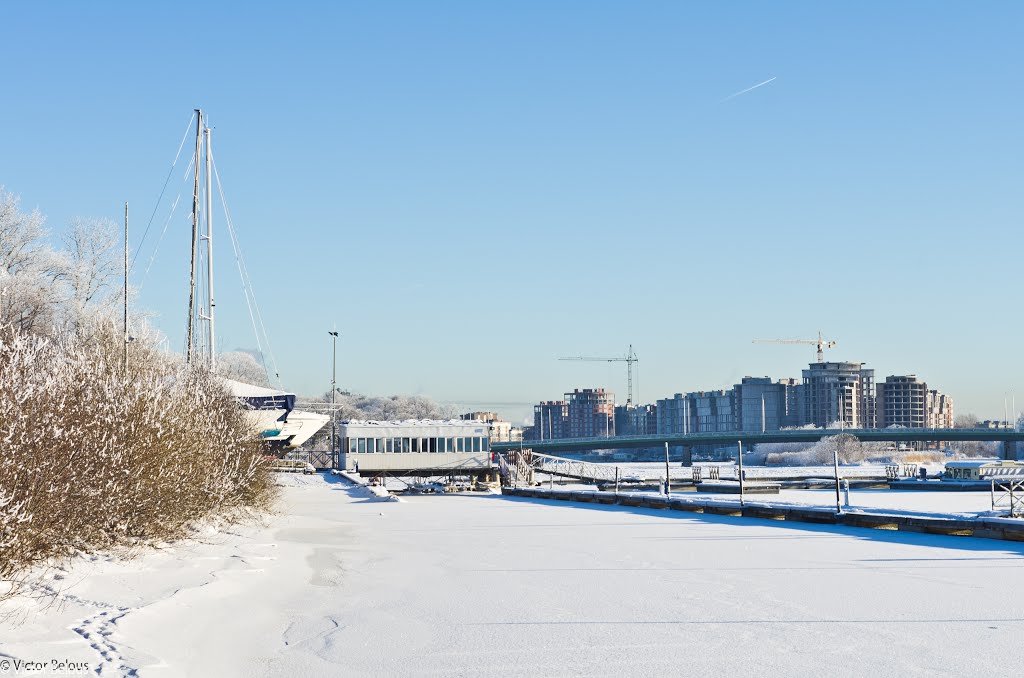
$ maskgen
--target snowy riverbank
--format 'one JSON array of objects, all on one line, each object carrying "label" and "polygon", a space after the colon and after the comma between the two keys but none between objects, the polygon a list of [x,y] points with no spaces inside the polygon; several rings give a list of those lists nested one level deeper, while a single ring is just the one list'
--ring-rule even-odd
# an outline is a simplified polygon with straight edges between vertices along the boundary
[{"label": "snowy riverbank", "polygon": [[976,675],[1005,668],[1005,662],[986,648],[1014,646],[1022,629],[1024,544],[588,505],[576,505],[485,495],[430,495],[383,503],[331,476],[288,476],[277,515],[263,523],[243,526],[145,554],[130,562],[80,560],[48,581],[62,592],[53,606],[17,600],[20,621],[0,626],[0,659],[83,661],[104,676],[397,675],[734,675]]}]

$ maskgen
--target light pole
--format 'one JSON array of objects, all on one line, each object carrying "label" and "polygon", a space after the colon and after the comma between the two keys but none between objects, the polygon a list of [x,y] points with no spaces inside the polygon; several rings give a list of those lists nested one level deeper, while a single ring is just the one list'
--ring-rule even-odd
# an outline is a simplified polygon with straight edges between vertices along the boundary
[{"label": "light pole", "polygon": [[331,384],[332,406],[331,419],[332,423],[331,444],[331,461],[333,469],[338,467],[336,445],[336,349],[337,339],[339,335],[337,331],[329,331],[329,335],[332,336],[333,349],[332,354],[332,379]]}]

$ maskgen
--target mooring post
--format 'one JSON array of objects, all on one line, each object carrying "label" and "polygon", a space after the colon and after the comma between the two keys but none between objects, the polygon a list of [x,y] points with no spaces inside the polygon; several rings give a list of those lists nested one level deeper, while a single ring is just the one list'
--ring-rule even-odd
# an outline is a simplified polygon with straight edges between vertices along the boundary
[{"label": "mooring post", "polygon": [[738,441],[738,469],[740,493],[740,499],[741,507],[745,506],[744,485],[743,460],[742,461],[743,449],[742,440]]},{"label": "mooring post", "polygon": [[839,473],[838,450],[838,445],[834,450],[834,466],[835,480],[837,513],[842,513],[840,494],[840,480]]},{"label": "mooring post", "polygon": [[620,473],[619,468],[617,465],[615,468],[615,495],[618,496],[619,492],[619,483]]},{"label": "mooring post", "polygon": [[844,502],[843,504],[844,508],[850,508],[850,487],[849,480],[844,478],[842,482],[843,486]]},{"label": "mooring post", "polygon": [[665,485],[664,492],[666,497],[670,497],[670,473],[669,450],[669,444],[667,441],[665,444],[665,469],[666,473],[665,478]]}]

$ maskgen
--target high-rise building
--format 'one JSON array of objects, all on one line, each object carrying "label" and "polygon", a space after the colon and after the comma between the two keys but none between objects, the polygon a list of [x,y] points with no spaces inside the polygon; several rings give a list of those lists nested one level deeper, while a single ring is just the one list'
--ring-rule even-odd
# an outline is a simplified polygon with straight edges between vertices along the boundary
[{"label": "high-rise building", "polygon": [[616,436],[615,425],[615,413],[614,394],[602,388],[595,389],[577,389],[564,395],[568,413],[568,437],[575,438],[606,436]]},{"label": "high-rise building", "polygon": [[935,390],[929,390],[928,385],[915,375],[889,375],[885,381],[877,384],[876,394],[877,414],[877,427],[882,428],[897,426],[911,428],[951,428],[953,424],[953,406],[951,398]]},{"label": "high-rise building", "polygon": [[683,434],[703,432],[728,432],[737,430],[737,419],[734,389],[690,392],[685,394],[678,393],[672,398],[657,401],[656,414],[657,433],[679,433]]},{"label": "high-rise building", "polygon": [[847,362],[810,363],[809,369],[803,371],[803,422],[825,428],[836,422],[850,428],[876,428],[876,413],[874,379],[874,370],[863,367],[863,363]]},{"label": "high-rise building", "polygon": [[691,432],[689,424],[689,412],[690,400],[682,393],[676,393],[672,398],[658,400],[656,407],[656,433],[661,434],[685,434]]},{"label": "high-rise building", "polygon": [[537,440],[544,440],[564,438],[570,437],[568,431],[568,404],[563,400],[556,401],[544,401],[534,406],[534,424],[531,438]]},{"label": "high-rise building", "polygon": [[657,433],[657,406],[652,404],[644,404],[631,407],[623,406],[615,406],[615,429],[618,435],[645,435]]},{"label": "high-rise building", "polygon": [[928,412],[928,428],[954,428],[954,412],[953,401],[951,397],[936,390],[930,390],[927,406]]},{"label": "high-rise building", "polygon": [[802,422],[798,406],[798,395],[800,386],[795,379],[784,379],[774,382],[768,377],[748,377],[743,378],[740,383],[733,387],[735,406],[737,413],[737,430],[745,432],[773,431],[786,427],[798,426]]},{"label": "high-rise building", "polygon": [[744,377],[741,382],[730,389],[675,394],[673,398],[657,401],[656,416],[656,432],[661,433],[729,432],[734,431],[755,432],[763,430],[769,431],[801,424],[799,394],[802,387],[795,379],[782,379],[774,382],[768,377]]}]

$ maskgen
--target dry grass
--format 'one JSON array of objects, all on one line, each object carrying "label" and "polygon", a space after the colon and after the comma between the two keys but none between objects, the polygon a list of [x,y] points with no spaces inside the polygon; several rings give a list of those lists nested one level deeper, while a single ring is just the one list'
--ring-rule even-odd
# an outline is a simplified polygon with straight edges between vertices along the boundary
[{"label": "dry grass", "polygon": [[[117,332],[91,333],[89,341],[48,339],[10,332],[0,334],[0,504],[0,580],[15,581],[31,568],[82,553],[147,541],[177,538],[196,520],[246,507],[267,508],[275,491],[266,471],[261,441],[244,422],[242,411],[214,378],[200,371],[182,369],[143,346],[135,346],[127,375],[122,368]],[[16,585],[5,595],[18,593]]]}]

